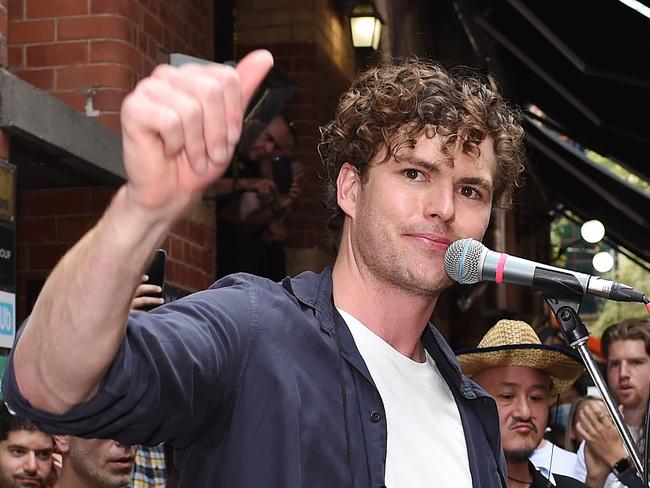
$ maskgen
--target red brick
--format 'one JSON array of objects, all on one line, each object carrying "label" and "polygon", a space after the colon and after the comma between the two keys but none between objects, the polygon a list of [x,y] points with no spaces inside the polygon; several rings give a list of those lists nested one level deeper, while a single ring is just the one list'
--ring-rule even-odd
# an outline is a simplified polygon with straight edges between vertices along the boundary
[{"label": "red brick", "polygon": [[10,70],[18,68],[24,68],[24,49],[21,45],[16,47],[8,47],[8,66]]},{"label": "red brick", "polygon": [[54,242],[56,239],[56,230],[54,217],[39,217],[37,218],[27,218],[19,219],[17,228],[18,232],[18,241],[22,244],[26,244],[48,242]]},{"label": "red brick", "polygon": [[158,19],[153,16],[150,12],[145,11],[143,14],[143,21],[142,26],[145,32],[153,38],[157,42],[161,42],[163,39],[163,26]]},{"label": "red brick", "polygon": [[55,34],[55,27],[54,20],[38,20],[34,21],[14,21],[10,22],[8,30],[8,37],[10,44],[25,44],[43,42],[53,41]]},{"label": "red brick", "polygon": [[104,15],[100,16],[90,16],[74,18],[64,18],[58,19],[57,40],[101,39],[117,39],[129,42],[134,41],[131,34],[132,30],[131,22],[127,19],[119,16],[113,16]]},{"label": "red brick", "polygon": [[53,244],[33,244],[29,246],[29,258],[28,265],[30,271],[41,270],[52,270],[62,256],[66,253],[70,246],[69,244]]},{"label": "red brick", "polygon": [[202,269],[203,260],[202,258],[203,253],[202,249],[197,246],[191,245],[190,248],[190,257],[189,261],[191,265],[197,268]]},{"label": "red brick", "polygon": [[138,73],[140,72],[142,67],[141,54],[136,50],[132,44],[124,42],[114,41],[92,41],[90,45],[90,63],[110,62],[118,64],[122,64],[128,66]]},{"label": "red brick", "polygon": [[54,87],[55,74],[54,69],[48,68],[46,69],[18,70],[14,71],[14,74],[20,78],[36,87],[46,91],[52,90]]},{"label": "red brick", "polygon": [[69,189],[46,190],[34,190],[29,192],[26,196],[24,215],[29,216],[72,215],[77,215],[90,213],[90,188],[75,188]]},{"label": "red brick", "polygon": [[59,17],[77,15],[83,15],[88,13],[88,0],[27,0],[26,18]]},{"label": "red brick", "polygon": [[140,17],[142,9],[138,2],[134,0],[91,0],[91,14],[101,14],[103,13],[119,15],[131,20],[137,24],[140,24]]},{"label": "red brick", "polygon": [[116,188],[110,187],[92,187],[91,190],[91,212],[94,213],[99,214],[103,213],[116,192]]},{"label": "red brick", "polygon": [[29,246],[22,243],[18,245],[17,260],[18,271],[24,271],[28,269]]},{"label": "red brick", "polygon": [[24,19],[24,6],[25,0],[8,0],[8,7],[7,7],[9,19],[12,20],[17,20]]},{"label": "red brick", "polygon": [[31,67],[61,66],[73,64],[88,63],[88,42],[75,42],[73,43],[63,43],[47,44],[32,46],[27,46],[26,51],[27,65]]},{"label": "red brick", "polygon": [[60,242],[70,242],[72,243],[78,241],[87,231],[91,229],[98,220],[99,216],[91,215],[87,216],[59,216],[56,220],[57,240]]},{"label": "red brick", "polygon": [[201,290],[203,287],[203,276],[201,272],[197,270],[192,268],[188,268],[188,274],[186,282],[187,284],[187,288],[192,292]]},{"label": "red brick", "polygon": [[75,66],[57,70],[57,89],[61,91],[71,89],[84,89],[94,87],[109,87],[116,88],[128,91],[132,88],[134,75],[131,70],[123,66],[111,65],[90,65],[86,66]]},{"label": "red brick", "polygon": [[187,235],[188,239],[193,243],[201,245],[203,244],[204,225],[203,225],[193,221],[188,221],[187,230],[188,234]]},{"label": "red brick", "polygon": [[[188,223],[187,219],[183,218],[182,217],[173,227],[171,233],[183,239],[187,237],[187,223]],[[179,259],[182,259],[182,256],[178,256]]]},{"label": "red brick", "polygon": [[57,92],[52,94],[62,101],[76,110],[80,112],[84,111],[85,104],[86,98],[86,94],[82,92],[74,91],[69,92]]},{"label": "red brick", "polygon": [[99,123],[104,126],[112,130],[117,133],[121,133],[121,127],[120,118],[119,114],[103,113],[94,119]]},{"label": "red brick", "polygon": [[120,110],[121,104],[123,100],[128,93],[127,91],[114,90],[110,89],[100,89],[93,96],[93,105],[96,110],[103,111],[112,111],[116,112]]},{"label": "red brick", "polygon": [[[9,156],[10,142],[9,136],[2,131],[0,131],[0,157],[5,159],[6,160],[10,160]],[[21,193],[23,192],[19,192],[19,194]]]},{"label": "red brick", "polygon": [[183,248],[182,241],[177,237],[172,235],[169,237],[170,243],[170,256],[181,261]]},{"label": "red brick", "polygon": [[165,281],[168,283],[174,282],[176,277],[175,273],[175,269],[176,263],[172,261],[169,257],[169,253],[168,256],[166,260],[165,271]]}]

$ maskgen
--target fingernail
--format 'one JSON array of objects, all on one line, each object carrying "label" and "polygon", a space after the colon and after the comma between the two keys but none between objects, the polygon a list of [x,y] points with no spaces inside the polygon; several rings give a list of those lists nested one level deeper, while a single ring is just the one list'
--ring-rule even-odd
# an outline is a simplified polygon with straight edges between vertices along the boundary
[{"label": "fingernail", "polygon": [[203,157],[198,160],[198,161],[195,166],[195,170],[200,173],[204,173],[207,171],[208,167],[208,162],[207,158]]},{"label": "fingernail", "polygon": [[219,146],[214,147],[211,153],[211,159],[213,163],[222,165],[227,163],[227,152],[226,148],[222,145],[217,145]]}]

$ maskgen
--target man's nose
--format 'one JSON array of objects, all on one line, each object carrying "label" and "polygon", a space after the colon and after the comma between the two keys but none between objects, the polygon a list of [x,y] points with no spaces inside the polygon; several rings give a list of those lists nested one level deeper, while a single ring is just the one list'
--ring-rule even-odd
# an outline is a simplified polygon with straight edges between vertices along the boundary
[{"label": "man's nose", "polygon": [[455,216],[455,206],[454,191],[453,187],[449,186],[436,185],[436,187],[429,189],[427,197],[427,214],[431,217],[436,217],[444,222],[448,222],[453,220]]},{"label": "man's nose", "polygon": [[629,377],[630,373],[630,369],[629,365],[626,361],[622,361],[620,367],[619,373],[620,377],[627,378]]},{"label": "man's nose", "polygon": [[26,454],[24,459],[23,470],[27,473],[31,474],[36,473],[38,468],[36,456],[36,452],[30,452]]},{"label": "man's nose", "polygon": [[531,415],[531,411],[529,403],[527,398],[523,397],[516,397],[513,410],[513,416],[517,419],[526,421],[530,419]]}]

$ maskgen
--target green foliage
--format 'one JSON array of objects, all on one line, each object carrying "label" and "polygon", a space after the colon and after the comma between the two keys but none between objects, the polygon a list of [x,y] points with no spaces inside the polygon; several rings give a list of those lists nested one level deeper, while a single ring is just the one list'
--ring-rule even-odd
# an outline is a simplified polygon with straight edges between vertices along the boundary
[{"label": "green foliage", "polygon": [[632,173],[617,163],[591,150],[585,150],[585,154],[591,161],[595,162],[607,170],[638,189],[643,192],[650,193],[650,183],[647,181]]}]

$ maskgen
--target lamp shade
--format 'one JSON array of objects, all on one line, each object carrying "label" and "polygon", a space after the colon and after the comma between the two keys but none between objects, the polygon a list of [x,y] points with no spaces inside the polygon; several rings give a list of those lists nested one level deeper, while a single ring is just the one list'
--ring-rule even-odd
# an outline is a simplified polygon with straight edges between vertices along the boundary
[{"label": "lamp shade", "polygon": [[373,2],[359,2],[352,8],[350,16],[350,24],[353,46],[356,48],[368,48],[377,49],[381,38],[381,32],[383,21]]}]

